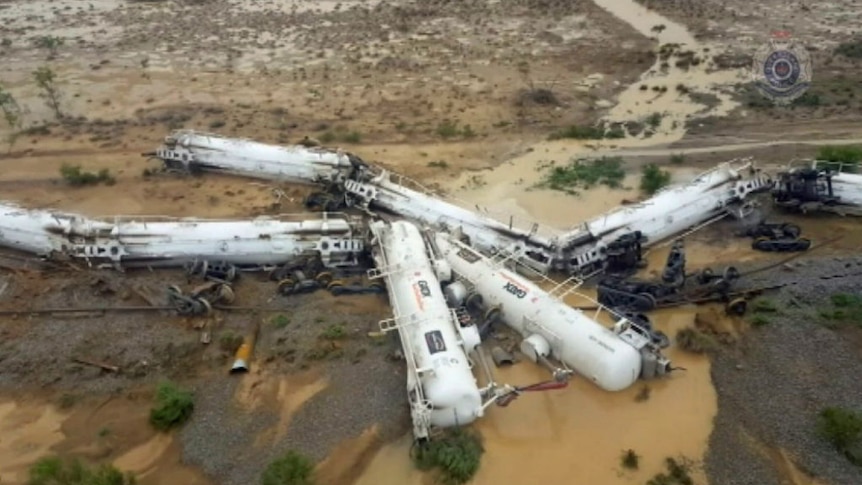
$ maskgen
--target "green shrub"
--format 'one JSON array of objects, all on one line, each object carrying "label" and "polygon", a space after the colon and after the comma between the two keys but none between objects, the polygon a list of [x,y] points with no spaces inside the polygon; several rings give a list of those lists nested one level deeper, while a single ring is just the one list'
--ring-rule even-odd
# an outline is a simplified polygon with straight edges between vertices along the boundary
[{"label": "green shrub", "polygon": [[30,467],[28,485],[133,485],[137,483],[135,477],[132,473],[124,474],[113,466],[106,464],[93,469],[86,466],[78,460],[64,460],[54,456],[48,456],[40,459]]},{"label": "green shrub", "polygon": [[862,163],[862,147],[854,146],[823,146],[818,150],[816,160],[824,162],[820,164],[825,168],[830,168],[837,171],[840,167],[844,171],[854,173],[858,170],[860,163]]},{"label": "green shrub", "polygon": [[622,453],[621,460],[621,464],[624,468],[633,470],[638,469],[639,465],[639,457],[634,450],[628,449]]},{"label": "green shrub", "polygon": [[63,164],[60,169],[60,173],[63,179],[69,184],[73,186],[77,186],[94,185],[103,182],[108,185],[113,185],[116,181],[107,169],[101,169],[98,173],[83,171],[79,165],[75,165]]},{"label": "green shrub", "polygon": [[589,189],[596,185],[605,185],[612,188],[620,188],[625,177],[622,158],[618,157],[604,157],[597,159],[577,159],[572,161],[566,166],[554,166],[537,185],[537,187],[561,191],[571,194],[577,194],[576,188]]},{"label": "green shrub", "polygon": [[262,475],[262,485],[314,485],[313,477],[314,465],[310,459],[292,450],[282,457],[269,464]]},{"label": "green shrub", "polygon": [[648,195],[652,195],[669,184],[671,180],[671,174],[667,171],[663,170],[655,164],[649,164],[643,167],[640,185],[641,190]]},{"label": "green shrub", "polygon": [[597,140],[605,138],[605,131],[603,127],[595,126],[585,126],[571,125],[553,133],[549,136],[549,140],[569,139],[588,140]]},{"label": "green shrub", "polygon": [[818,434],[829,442],[852,462],[857,465],[862,466],[862,413],[840,408],[827,408],[820,412],[817,426]]},{"label": "green shrub", "polygon": [[447,432],[444,436],[434,439],[420,447],[414,456],[414,460],[418,468],[424,470],[436,470],[437,478],[440,483],[447,485],[460,485],[469,482],[478,471],[484,449],[479,435],[464,429],[458,428]]},{"label": "green shrub", "polygon": [[194,409],[193,393],[179,388],[176,384],[169,382],[164,382],[158,385],[156,396],[156,403],[150,414],[150,422],[156,430],[166,431],[174,427],[179,426],[186,422],[190,417]]}]

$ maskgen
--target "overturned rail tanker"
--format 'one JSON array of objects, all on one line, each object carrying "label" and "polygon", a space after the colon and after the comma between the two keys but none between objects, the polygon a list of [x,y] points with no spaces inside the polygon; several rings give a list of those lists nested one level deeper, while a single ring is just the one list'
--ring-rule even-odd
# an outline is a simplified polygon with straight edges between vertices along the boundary
[{"label": "overturned rail tanker", "polygon": [[304,255],[317,254],[327,267],[355,266],[365,248],[365,240],[357,235],[357,222],[343,215],[323,213],[274,217],[261,217],[245,220],[227,220],[141,216],[90,218],[80,215],[47,210],[30,210],[5,202],[0,204],[0,246],[36,255],[48,259],[81,259],[95,265],[121,268],[138,266],[171,267],[202,261],[218,261],[240,266],[262,266],[282,264]]}]

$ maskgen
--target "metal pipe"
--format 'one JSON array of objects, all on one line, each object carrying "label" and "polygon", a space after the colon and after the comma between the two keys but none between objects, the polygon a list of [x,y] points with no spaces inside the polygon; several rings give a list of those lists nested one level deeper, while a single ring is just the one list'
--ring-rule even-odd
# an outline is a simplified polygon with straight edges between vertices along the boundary
[{"label": "metal pipe", "polygon": [[260,328],[260,324],[258,321],[244,338],[242,343],[235,353],[235,360],[230,370],[230,374],[249,372],[249,364]]}]

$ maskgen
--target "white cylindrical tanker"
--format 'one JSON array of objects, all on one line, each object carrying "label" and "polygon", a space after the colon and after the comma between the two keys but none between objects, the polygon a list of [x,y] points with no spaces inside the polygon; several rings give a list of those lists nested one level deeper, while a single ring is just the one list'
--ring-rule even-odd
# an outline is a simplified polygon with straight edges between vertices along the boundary
[{"label": "white cylindrical tanker", "polygon": [[448,307],[422,233],[414,224],[404,221],[388,223],[377,221],[370,226],[374,236],[374,254],[379,276],[387,278],[387,287],[394,318],[380,323],[383,330],[398,329],[408,369],[408,392],[414,424],[414,433],[417,439],[427,438],[429,426],[448,427],[470,423],[482,415],[483,405],[482,396],[456,328],[458,324],[453,311]]},{"label": "white cylindrical tanker", "polygon": [[[485,306],[493,311],[500,311],[499,318],[525,338],[521,348],[532,360],[550,355],[607,391],[620,391],[630,386],[640,377],[652,377],[670,371],[670,362],[659,354],[659,350],[651,345],[648,336],[631,330],[626,320],[620,320],[612,331],[543,290],[525,278],[494,263],[469,247],[447,234],[439,233],[436,238],[437,247],[458,277],[471,285],[476,294],[481,295]],[[446,291],[450,298],[463,291]]]},{"label": "white cylindrical tanker", "polygon": [[832,187],[834,195],[839,198],[840,204],[851,206],[862,210],[862,175],[853,173],[841,172],[842,173],[833,174],[831,178]]},{"label": "white cylindrical tanker", "polygon": [[244,139],[237,139],[191,131],[177,131],[166,137],[165,143],[154,152],[145,154],[161,159],[167,166],[182,168],[189,170],[203,170],[217,172],[224,172],[261,179],[308,184],[332,182],[348,175],[353,168],[364,166],[364,162],[351,154],[315,147],[307,147],[299,145],[279,146],[266,144]]},{"label": "white cylindrical tanker", "polygon": [[571,273],[585,273],[599,268],[605,256],[605,246],[625,234],[640,232],[643,246],[647,247],[687,231],[727,213],[731,205],[742,202],[749,194],[769,190],[773,183],[769,176],[756,171],[745,177],[744,171],[753,171],[753,163],[746,161],[742,163],[725,162],[685,184],[665,188],[643,202],[620,207],[590,220],[559,238],[557,243],[559,248],[556,267]]},{"label": "white cylindrical tanker", "polygon": [[470,210],[431,194],[429,191],[418,191],[392,180],[392,174],[384,170],[377,175],[365,181],[349,180],[344,181],[344,189],[352,203],[367,209],[380,209],[384,212],[389,213],[439,229],[459,229],[463,235],[468,236],[473,246],[490,253],[504,250],[513,254],[522,262],[539,271],[545,271],[549,266],[553,248],[549,239],[536,233],[537,225],[530,231],[509,226],[493,218],[476,211]]},{"label": "white cylindrical tanker", "polygon": [[0,207],[0,245],[45,257],[56,254],[127,266],[178,266],[197,260],[215,260],[237,265],[272,265],[284,263],[304,254],[319,253],[325,265],[352,265],[364,248],[362,237],[354,237],[352,224],[343,216],[324,214],[317,219],[303,220],[297,216],[265,217],[248,220],[217,220],[144,217],[104,219],[88,218],[79,215],[40,210],[29,210],[3,203]]}]

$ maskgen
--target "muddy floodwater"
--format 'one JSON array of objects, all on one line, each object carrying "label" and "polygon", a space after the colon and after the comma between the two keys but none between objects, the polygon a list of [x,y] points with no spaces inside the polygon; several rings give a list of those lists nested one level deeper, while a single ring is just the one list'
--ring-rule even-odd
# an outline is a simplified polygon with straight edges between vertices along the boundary
[{"label": "muddy floodwater", "polygon": [[[483,436],[486,450],[480,470],[473,483],[480,485],[507,483],[598,483],[611,485],[643,482],[661,471],[666,457],[685,456],[698,461],[705,452],[713,418],[717,409],[716,394],[711,384],[708,358],[670,350],[668,354],[675,366],[686,368],[667,380],[639,384],[619,393],[604,392],[586,380],[574,377],[567,389],[524,394],[505,408],[492,406],[476,426]],[[407,459],[410,445],[410,437],[383,447],[356,485],[423,485],[423,476],[412,468]],[[496,370],[497,381],[516,385],[528,384],[549,379],[548,371],[529,362],[522,362],[511,367]],[[678,329],[692,324],[694,314],[691,310],[657,312],[654,318],[660,329],[672,336]],[[638,471],[623,470],[619,462],[625,449],[634,449],[641,457]],[[700,483],[704,483],[703,473],[696,471],[692,476]]]}]

